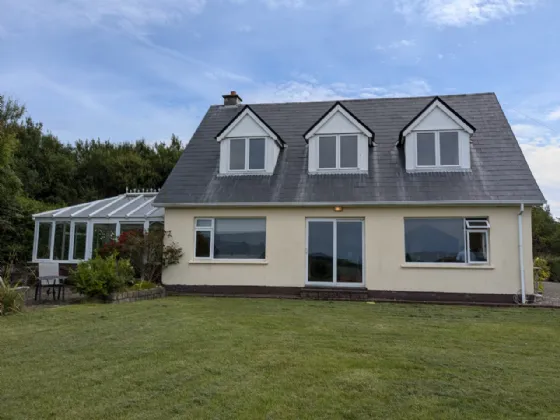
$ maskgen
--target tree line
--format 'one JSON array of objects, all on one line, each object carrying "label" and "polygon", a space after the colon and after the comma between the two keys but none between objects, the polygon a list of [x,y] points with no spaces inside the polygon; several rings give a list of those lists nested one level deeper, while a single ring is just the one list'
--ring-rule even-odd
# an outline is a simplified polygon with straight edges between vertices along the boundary
[{"label": "tree line", "polygon": [[23,105],[5,96],[0,94],[0,267],[10,262],[25,263],[31,259],[34,225],[30,215],[43,211],[109,197],[124,193],[127,188],[160,188],[183,151],[183,144],[177,136],[172,135],[169,142],[149,143],[143,139],[132,142],[114,143],[98,140],[78,140],[72,144],[64,144],[54,135],[45,130],[42,123],[35,121],[28,115]]},{"label": "tree line", "polygon": [[[126,188],[160,188],[184,150],[180,139],[173,134],[169,143],[162,142],[151,144],[142,139],[134,142],[114,143],[98,140],[78,140],[73,144],[64,144],[54,135],[44,130],[43,125],[27,115],[24,106],[0,94],[0,266],[10,261],[23,263],[30,260],[32,247],[34,226],[31,217],[33,213],[122,194]],[[548,207],[533,208],[533,248],[535,256],[541,256],[553,261],[557,260],[560,282],[560,222],[552,216]]]}]

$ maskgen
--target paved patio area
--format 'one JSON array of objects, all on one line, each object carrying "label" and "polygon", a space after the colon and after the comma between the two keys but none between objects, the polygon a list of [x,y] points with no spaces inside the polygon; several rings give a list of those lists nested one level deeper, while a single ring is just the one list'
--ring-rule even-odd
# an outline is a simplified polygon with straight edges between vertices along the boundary
[{"label": "paved patio area", "polygon": [[543,305],[547,305],[560,306],[560,283],[550,282],[544,282],[544,291],[542,300],[540,302],[536,302]]}]

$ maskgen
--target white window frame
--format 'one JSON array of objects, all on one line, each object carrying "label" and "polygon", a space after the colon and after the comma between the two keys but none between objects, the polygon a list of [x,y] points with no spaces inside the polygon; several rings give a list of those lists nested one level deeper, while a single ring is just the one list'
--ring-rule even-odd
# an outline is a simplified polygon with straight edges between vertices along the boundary
[{"label": "white window frame", "polygon": [[[236,219],[236,217],[216,217],[212,218],[206,217],[195,217],[194,222],[193,255],[193,261],[215,261],[219,262],[228,261],[249,261],[262,262],[267,260],[266,252],[267,244],[265,240],[265,259],[255,258],[237,258],[233,259],[223,258],[214,258],[214,247],[215,225],[215,219]],[[200,257],[196,255],[197,253],[196,244],[197,232],[204,231],[210,232],[210,251],[208,257]],[[265,219],[265,236],[266,234],[266,217],[254,216],[256,217],[237,217],[241,220],[248,219]],[[210,226],[198,226],[198,221],[202,221],[200,220],[211,221]]]},{"label": "white window frame", "polygon": [[[195,229],[194,234],[193,251],[193,259],[198,260],[214,260],[214,218],[194,218],[194,225]],[[210,232],[210,248],[208,257],[201,257],[197,256],[197,246],[196,248],[197,240],[197,232],[200,231]],[[210,221],[210,226],[206,226],[198,227],[198,221]]]},{"label": "white window frame", "polygon": [[[267,137],[264,136],[260,137],[246,137],[229,138],[228,141],[230,142],[229,147],[229,154],[227,164],[228,172],[235,173],[258,172],[266,172],[267,160],[267,153],[268,145]],[[257,169],[249,169],[249,158],[250,154],[249,150],[250,146],[250,141],[255,139],[262,139],[264,142],[264,157],[263,168]],[[244,169],[231,169],[231,140],[245,140],[245,148],[244,165]]]},{"label": "white window frame", "polygon": [[[356,171],[360,169],[360,142],[360,135],[355,133],[342,133],[340,134],[321,134],[317,136],[317,171]],[[352,167],[341,167],[340,161],[341,159],[341,136],[356,136],[356,166]],[[325,168],[327,167],[320,167],[320,158],[321,138],[324,137],[335,137],[336,141],[335,158],[335,167]]]},{"label": "white window frame", "polygon": [[[406,219],[460,219],[463,223],[463,238],[465,257],[465,262],[406,262],[406,229],[405,232],[405,247],[404,251],[405,259],[405,264],[424,264],[431,265],[435,264],[444,267],[454,264],[473,265],[490,265],[490,246],[489,242],[490,224],[488,218],[480,217],[482,218],[474,217],[405,217],[403,220],[403,228]],[[470,254],[470,239],[469,232],[484,233],[485,239],[486,261],[471,261]],[[487,227],[471,227],[473,222],[481,222],[485,221]]]},{"label": "white window frame", "polygon": [[[306,226],[305,269],[305,285],[311,287],[354,287],[359,288],[364,287],[366,275],[366,263],[365,258],[366,254],[365,245],[365,221],[361,218],[306,218]],[[346,222],[360,222],[362,231],[362,279],[361,283],[355,283],[337,282],[337,224]],[[328,222],[332,223],[333,233],[333,282],[309,282],[309,234],[310,230],[309,225],[314,222]]]},{"label": "white window frame", "polygon": [[[465,264],[486,265],[490,263],[490,256],[489,237],[490,225],[487,219],[482,219],[464,218],[465,244]],[[471,261],[470,256],[471,253],[470,248],[470,233],[480,233],[484,234],[484,244],[486,252],[486,261]],[[473,222],[477,222],[482,223],[484,220],[486,227],[472,227],[474,226]]]},{"label": "white window frame", "polygon": [[[435,168],[439,167],[446,168],[457,168],[461,167],[462,158],[461,153],[461,136],[459,130],[430,130],[426,131],[419,131],[415,132],[415,166],[418,168]],[[458,164],[454,165],[445,165],[441,164],[440,133],[448,133],[453,132],[457,133],[458,159]],[[418,162],[419,155],[418,150],[418,134],[426,134],[429,133],[433,133],[435,142],[435,165],[420,165]]]}]

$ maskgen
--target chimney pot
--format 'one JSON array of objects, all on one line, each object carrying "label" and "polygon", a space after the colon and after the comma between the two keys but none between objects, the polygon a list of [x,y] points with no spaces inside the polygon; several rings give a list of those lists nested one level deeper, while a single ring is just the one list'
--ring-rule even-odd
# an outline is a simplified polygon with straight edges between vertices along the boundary
[{"label": "chimney pot", "polygon": [[224,104],[225,106],[232,105],[237,105],[241,103],[242,102],[242,98],[238,95],[236,91],[231,91],[230,94],[222,95],[222,96],[224,100]]}]

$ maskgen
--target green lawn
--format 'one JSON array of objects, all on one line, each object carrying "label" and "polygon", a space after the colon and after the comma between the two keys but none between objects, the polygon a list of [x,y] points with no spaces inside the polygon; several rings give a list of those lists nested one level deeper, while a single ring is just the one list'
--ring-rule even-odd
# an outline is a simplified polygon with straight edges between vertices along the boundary
[{"label": "green lawn", "polygon": [[115,305],[79,305],[37,310],[0,319],[0,418],[5,419],[233,419],[368,419],[560,418],[560,311],[529,309],[500,309],[448,306],[316,302],[291,300],[184,297]]}]

